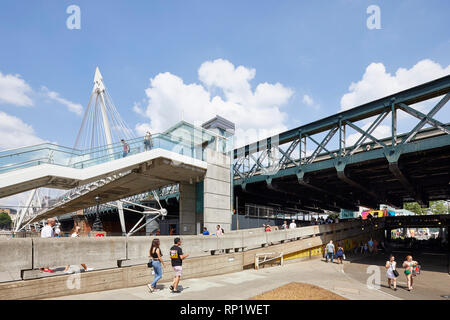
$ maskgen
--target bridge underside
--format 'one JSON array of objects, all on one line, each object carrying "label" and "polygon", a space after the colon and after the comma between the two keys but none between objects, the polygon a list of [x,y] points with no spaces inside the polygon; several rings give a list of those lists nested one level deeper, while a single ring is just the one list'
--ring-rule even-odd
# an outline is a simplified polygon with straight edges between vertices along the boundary
[{"label": "bridge underside", "polygon": [[303,179],[299,180],[298,176],[293,169],[291,174],[269,180],[260,179],[251,183],[235,186],[235,195],[239,197],[239,201],[265,205],[279,204],[280,206],[315,211],[322,209],[338,211],[342,208],[356,211],[358,205],[375,208],[380,204],[389,204],[395,207],[402,207],[403,203],[416,201],[426,206],[429,201],[446,199],[450,199],[450,144],[439,148],[404,154],[399,158],[397,167],[390,166],[385,156],[361,162],[347,164],[343,173],[339,174],[334,166],[321,170],[305,173]]},{"label": "bridge underside", "polygon": [[174,165],[171,160],[162,158],[153,160],[151,166],[143,166],[133,170],[119,178],[82,195],[77,196],[63,204],[50,208],[32,220],[38,221],[91,207],[97,205],[96,197],[99,196],[99,204],[102,204],[160,188],[175,183],[189,183],[204,175],[207,170],[185,164],[179,165]]}]

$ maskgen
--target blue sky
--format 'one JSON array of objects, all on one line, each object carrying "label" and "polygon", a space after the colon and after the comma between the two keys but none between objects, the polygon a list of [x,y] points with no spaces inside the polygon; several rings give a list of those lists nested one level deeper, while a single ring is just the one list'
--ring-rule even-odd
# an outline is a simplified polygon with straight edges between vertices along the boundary
[{"label": "blue sky", "polygon": [[[29,141],[50,141],[69,146],[73,146],[82,117],[58,100],[45,96],[50,90],[69,103],[86,107],[91,90],[95,67],[99,66],[109,91],[122,117],[139,134],[145,127],[157,131],[182,117],[175,104],[183,104],[183,111],[187,120],[205,121],[208,113],[198,112],[214,104],[213,112],[237,104],[242,108],[230,115],[242,129],[277,130],[292,128],[335,113],[344,108],[341,99],[351,91],[348,86],[361,80],[371,64],[383,65],[386,73],[395,77],[399,67],[411,71],[400,83],[420,84],[421,77],[414,77],[417,73],[424,74],[424,80],[449,73],[450,57],[450,2],[446,0],[370,1],[357,0],[309,1],[233,1],[86,1],[82,0],[60,1],[21,1],[3,0],[0,5],[0,73],[5,79],[0,83],[0,113],[6,119],[13,119],[19,128],[13,138],[21,137],[24,146]],[[10,91],[1,89],[1,85],[19,75],[29,88],[24,94],[33,102],[28,106],[7,97]],[[66,8],[73,3],[81,8],[81,30],[69,30],[66,26]],[[381,8],[381,30],[370,30],[366,27],[367,7],[374,4]],[[257,85],[267,83],[272,85],[259,99],[236,98],[236,92],[244,92],[248,81],[255,96]],[[362,92],[354,92],[349,104],[362,102],[375,98]],[[5,140],[0,145],[0,149],[21,145],[21,141]],[[246,118],[256,117],[255,123],[245,128]],[[207,61],[213,62],[203,68],[203,79],[199,75],[200,67]],[[386,95],[381,83],[375,95]],[[243,67],[245,82],[237,70],[238,65]],[[414,66],[427,58],[428,62],[413,70]],[[223,100],[216,104],[211,99],[217,95]],[[164,112],[169,110],[173,117],[170,121]],[[205,92],[210,95],[211,101],[204,97]],[[177,94],[174,101],[170,89]],[[150,78],[159,80],[150,85]],[[228,78],[226,85],[218,82]],[[174,83],[182,78],[182,85]],[[370,72],[379,74],[375,67]]]}]

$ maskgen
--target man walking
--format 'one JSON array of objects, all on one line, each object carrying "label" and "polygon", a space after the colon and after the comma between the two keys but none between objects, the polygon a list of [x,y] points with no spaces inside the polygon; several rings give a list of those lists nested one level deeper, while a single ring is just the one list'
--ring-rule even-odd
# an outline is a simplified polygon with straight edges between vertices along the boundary
[{"label": "man walking", "polygon": [[190,255],[188,254],[183,254],[182,248],[180,247],[181,245],[181,239],[177,237],[177,238],[174,239],[174,246],[171,247],[170,252],[171,263],[174,271],[175,272],[175,276],[172,285],[169,287],[173,294],[174,293],[180,293],[179,289],[178,291],[178,286],[180,279],[182,275],[182,261]]},{"label": "man walking", "polygon": [[[53,218],[49,218],[47,221],[47,225],[42,228],[41,233],[41,238],[53,238],[55,235],[53,227],[55,224],[55,219]],[[55,271],[51,269],[48,267],[44,268],[39,269],[44,272],[54,273]]]},{"label": "man walking", "polygon": [[144,143],[145,151],[147,151],[151,150],[153,146],[151,134],[148,130],[144,138]]},{"label": "man walking", "polygon": [[328,259],[331,258],[331,263],[333,263],[333,260],[335,252],[335,247],[332,240],[329,240],[331,241],[327,244],[325,249],[326,253],[326,261],[328,264]]},{"label": "man walking", "polygon": [[294,219],[292,219],[292,221],[289,226],[289,229],[295,229],[297,226]]}]

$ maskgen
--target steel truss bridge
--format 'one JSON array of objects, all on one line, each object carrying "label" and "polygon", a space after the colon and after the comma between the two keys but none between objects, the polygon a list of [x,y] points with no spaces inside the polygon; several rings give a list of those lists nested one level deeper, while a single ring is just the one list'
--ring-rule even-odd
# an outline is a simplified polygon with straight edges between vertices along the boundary
[{"label": "steel truss bridge", "polygon": [[[234,175],[235,195],[247,202],[263,204],[272,203],[281,203],[301,209],[314,210],[319,209],[338,210],[342,208],[357,210],[358,205],[375,208],[380,204],[389,204],[395,207],[402,207],[404,202],[416,201],[425,208],[431,200],[450,199],[450,125],[439,118],[450,97],[450,75],[438,79],[282,133],[276,136],[234,150]],[[406,117],[415,120],[415,125],[404,132],[398,132],[399,118],[403,121]],[[380,139],[376,133],[382,126],[389,129],[388,135]],[[428,112],[423,111],[423,103],[432,106]],[[353,137],[353,141],[349,141],[349,131],[354,132]]]}]

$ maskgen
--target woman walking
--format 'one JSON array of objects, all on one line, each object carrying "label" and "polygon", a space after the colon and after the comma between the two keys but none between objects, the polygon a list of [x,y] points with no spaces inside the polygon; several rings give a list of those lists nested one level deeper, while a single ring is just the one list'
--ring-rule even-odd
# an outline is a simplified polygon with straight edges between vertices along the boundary
[{"label": "woman walking", "polygon": [[391,283],[393,286],[393,290],[396,291],[397,289],[397,284],[396,279],[398,276],[399,275],[397,271],[396,270],[396,263],[395,258],[392,254],[389,259],[389,261],[386,261],[386,265],[385,266],[387,270],[387,273],[386,273],[388,280],[388,285],[390,289],[391,287]]},{"label": "woman walking", "polygon": [[343,262],[344,253],[344,249],[340,246],[338,244],[337,253],[336,251],[337,260],[338,264],[342,264]]},{"label": "woman walking", "polygon": [[403,263],[403,268],[404,266],[405,270],[404,272],[407,280],[408,291],[411,291],[413,288],[413,273],[414,267],[418,265],[418,262],[413,260],[412,256],[410,255],[408,255]]},{"label": "woman walking", "polygon": [[152,283],[151,284],[147,284],[148,289],[149,287],[150,292],[154,292],[156,289],[157,282],[162,278],[162,267],[165,267],[165,265],[162,258],[162,254],[160,248],[160,243],[159,239],[153,239],[152,244],[150,249],[149,256],[152,260],[152,264],[154,272],[154,279]]}]

